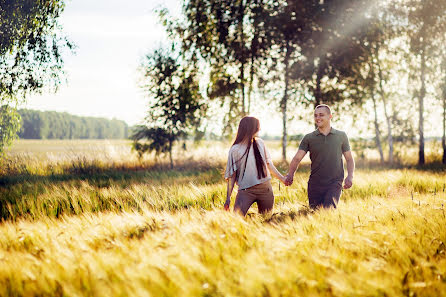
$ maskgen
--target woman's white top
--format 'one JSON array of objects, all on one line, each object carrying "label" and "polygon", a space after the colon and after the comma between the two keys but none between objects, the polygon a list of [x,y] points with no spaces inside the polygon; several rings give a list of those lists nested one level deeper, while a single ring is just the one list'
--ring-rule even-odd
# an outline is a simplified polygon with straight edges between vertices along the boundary
[{"label": "woman's white top", "polygon": [[259,179],[258,176],[254,153],[253,144],[252,142],[247,157],[242,155],[246,152],[247,146],[246,144],[236,144],[231,147],[229,151],[227,165],[225,175],[225,179],[229,179],[235,173],[237,169],[241,168],[238,179],[236,180],[239,190],[245,189],[265,182],[271,179],[271,176],[267,165],[272,163],[270,155],[262,139],[256,138],[260,154],[265,165],[266,173],[266,177]]}]

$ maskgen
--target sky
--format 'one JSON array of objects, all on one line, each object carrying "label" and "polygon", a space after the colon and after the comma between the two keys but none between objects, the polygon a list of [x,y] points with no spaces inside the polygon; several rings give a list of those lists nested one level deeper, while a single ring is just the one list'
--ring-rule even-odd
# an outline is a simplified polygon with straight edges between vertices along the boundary
[{"label": "sky", "polygon": [[24,107],[31,109],[60,111],[78,115],[110,118],[115,118],[126,121],[130,125],[134,125],[142,121],[147,110],[146,99],[138,86],[138,77],[137,68],[143,56],[167,40],[162,26],[157,23],[158,19],[154,10],[162,6],[167,7],[172,14],[179,14],[181,10],[181,2],[176,0],[134,0],[127,2],[120,0],[72,0],[67,2],[65,10],[60,19],[64,32],[76,46],[75,54],[66,54],[65,59],[65,68],[67,82],[62,84],[56,94],[47,91],[40,95],[33,95],[28,98]]}]

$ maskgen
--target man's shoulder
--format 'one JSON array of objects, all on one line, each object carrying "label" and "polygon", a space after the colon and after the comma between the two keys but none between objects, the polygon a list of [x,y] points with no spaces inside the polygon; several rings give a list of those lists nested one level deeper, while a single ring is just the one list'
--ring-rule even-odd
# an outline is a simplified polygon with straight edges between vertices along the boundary
[{"label": "man's shoulder", "polygon": [[311,138],[317,136],[318,132],[317,128],[316,130],[313,131],[304,135],[304,138]]},{"label": "man's shoulder", "polygon": [[346,132],[338,129],[336,129],[332,127],[331,133],[332,132],[334,134],[345,136],[344,135],[346,136],[347,135]]}]

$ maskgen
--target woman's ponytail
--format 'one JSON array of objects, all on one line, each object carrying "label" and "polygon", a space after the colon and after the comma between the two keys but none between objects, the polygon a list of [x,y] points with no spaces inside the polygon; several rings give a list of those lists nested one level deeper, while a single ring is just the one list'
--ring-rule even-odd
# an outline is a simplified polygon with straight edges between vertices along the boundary
[{"label": "woman's ponytail", "polygon": [[258,145],[254,137],[253,140],[253,147],[256,165],[257,171],[258,179],[265,178],[266,176],[265,164],[260,153]]}]

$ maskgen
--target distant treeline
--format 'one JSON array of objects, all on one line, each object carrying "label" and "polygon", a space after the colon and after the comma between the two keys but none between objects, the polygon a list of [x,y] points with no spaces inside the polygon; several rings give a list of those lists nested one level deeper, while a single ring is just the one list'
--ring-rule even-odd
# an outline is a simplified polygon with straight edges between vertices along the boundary
[{"label": "distant treeline", "polygon": [[65,113],[50,111],[40,111],[23,109],[19,111],[22,121],[22,128],[18,134],[19,138],[26,139],[123,139],[128,138],[129,128],[127,124],[123,121],[114,119],[110,120],[104,118],[84,117],[75,116],[64,112]]}]

